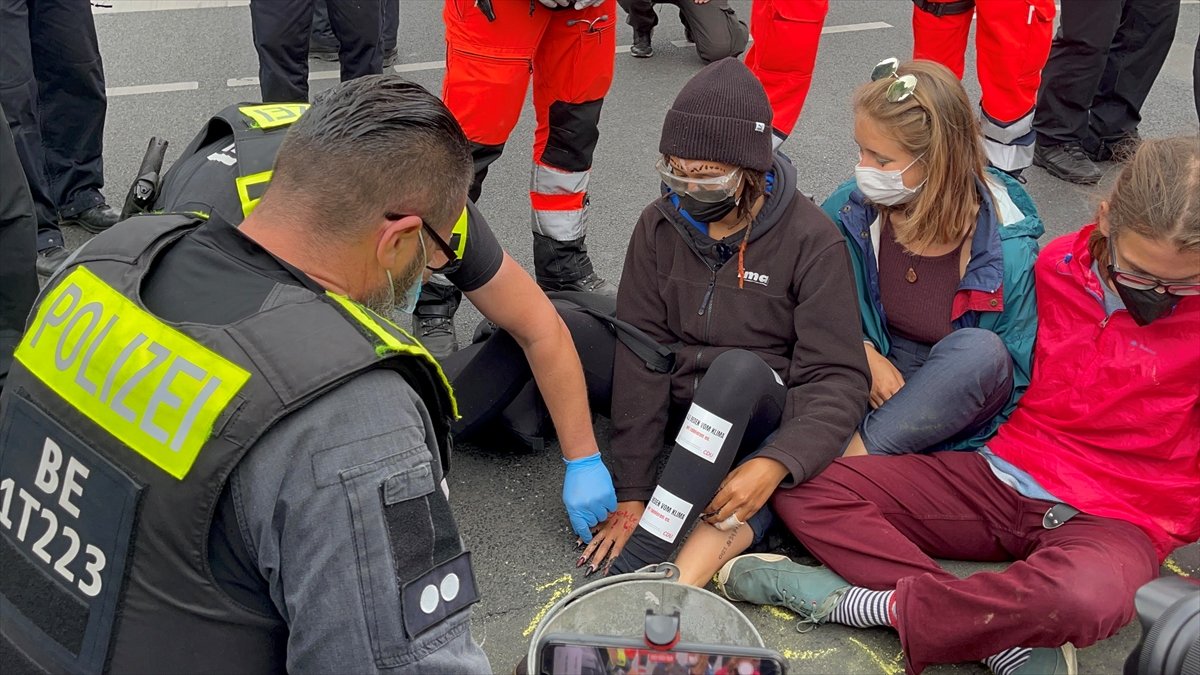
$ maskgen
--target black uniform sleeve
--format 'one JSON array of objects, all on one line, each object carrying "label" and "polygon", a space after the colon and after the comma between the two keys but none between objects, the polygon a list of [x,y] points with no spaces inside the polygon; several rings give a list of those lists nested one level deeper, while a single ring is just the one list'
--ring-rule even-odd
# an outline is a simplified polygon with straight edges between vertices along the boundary
[{"label": "black uniform sleeve", "polygon": [[484,217],[473,203],[467,202],[468,219],[464,242],[450,241],[451,246],[461,250],[460,258],[462,262],[459,268],[453,272],[445,275],[451,283],[463,292],[470,292],[480,288],[490,281],[497,273],[503,260],[504,251]]}]

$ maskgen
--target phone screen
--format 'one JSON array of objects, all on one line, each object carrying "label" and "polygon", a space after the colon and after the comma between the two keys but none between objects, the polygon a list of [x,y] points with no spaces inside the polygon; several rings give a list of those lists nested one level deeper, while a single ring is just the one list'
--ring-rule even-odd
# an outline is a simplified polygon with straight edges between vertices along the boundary
[{"label": "phone screen", "polygon": [[675,651],[551,643],[546,645],[542,653],[542,672],[557,675],[779,675],[785,671],[782,664],[773,659],[724,654],[713,650],[703,652]]}]

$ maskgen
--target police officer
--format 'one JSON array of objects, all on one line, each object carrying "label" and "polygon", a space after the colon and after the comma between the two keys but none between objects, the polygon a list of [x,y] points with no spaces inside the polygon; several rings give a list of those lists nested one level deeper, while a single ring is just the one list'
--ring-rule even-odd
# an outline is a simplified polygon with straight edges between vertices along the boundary
[{"label": "police officer", "polygon": [[[46,287],[17,352],[17,363],[0,400],[0,621],[5,673],[36,668],[56,672],[487,672],[489,662],[470,636],[469,607],[479,599],[468,551],[464,551],[444,490],[449,421],[456,405],[441,370],[419,343],[382,317],[412,297],[438,237],[447,237],[465,202],[472,171],[467,141],[445,106],[428,92],[395,76],[372,76],[334,87],[291,127],[278,155],[273,180],[252,216],[238,228],[220,217],[140,216],[92,240]],[[287,112],[261,106],[244,112],[263,125]],[[396,161],[374,162],[380,152]]]},{"label": "police officer", "polygon": [[[590,526],[605,518],[617,503],[610,475],[601,458],[589,411],[589,404],[604,413],[611,398],[612,341],[605,327],[598,327],[607,340],[595,340],[595,318],[579,311],[558,311],[526,271],[506,253],[475,204],[468,202],[447,234],[429,250],[429,272],[443,275],[456,293],[463,293],[498,330],[484,343],[470,346],[439,360],[456,391],[460,416],[451,429],[456,439],[466,438],[500,416],[531,445],[536,445],[543,416],[530,411],[544,401],[566,460],[563,500],[577,535],[590,542]],[[235,224],[252,213],[270,180],[277,151],[289,128],[304,112],[306,104],[249,107],[240,103],[222,110],[205,125],[162,179],[161,193],[153,205],[157,212],[197,212]]]},{"label": "police officer", "polygon": [[1095,163],[1131,155],[1139,142],[1140,110],[1170,51],[1178,22],[1180,3],[1176,0],[1062,0],[1061,21],[1044,70],[1033,125],[1037,138],[1033,162],[1061,180],[1082,184],[1096,184],[1103,175]]},{"label": "police officer", "polygon": [[[314,0],[251,0],[250,9],[254,45],[259,57],[259,77],[262,100],[266,102],[303,102],[308,100],[308,49],[314,13]],[[341,78],[343,82],[359,77],[382,72],[383,49],[381,19],[382,15],[381,0],[355,0],[328,3],[329,21],[340,45]]]},{"label": "police officer", "polygon": [[107,205],[101,190],[104,181],[102,154],[106,107],[105,80],[93,18],[88,0],[4,0],[0,18],[0,98],[34,202],[37,225],[37,271],[46,276],[68,258],[59,224],[75,224],[94,234],[112,226],[120,215]]}]

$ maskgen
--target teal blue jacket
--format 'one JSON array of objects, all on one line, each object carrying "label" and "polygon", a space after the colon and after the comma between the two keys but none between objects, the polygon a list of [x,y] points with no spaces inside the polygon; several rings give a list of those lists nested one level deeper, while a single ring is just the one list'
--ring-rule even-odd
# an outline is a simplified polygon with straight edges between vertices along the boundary
[{"label": "teal blue jacket", "polygon": [[[980,447],[1011,413],[1030,382],[1033,349],[1037,324],[1033,266],[1038,252],[1038,239],[1045,230],[1032,200],[1020,184],[1003,172],[989,168],[986,183],[978,185],[981,203],[968,265],[955,297],[951,319],[953,328],[977,327],[995,332],[1006,346],[1014,364],[1014,387],[1008,404],[989,424],[973,437],[953,445],[950,449],[972,449]],[[878,213],[857,188],[854,179],[843,184],[822,204],[822,208],[839,227],[849,248],[857,289],[864,336],[883,354],[890,354],[891,343],[880,295],[876,250],[880,229],[876,221]]]}]

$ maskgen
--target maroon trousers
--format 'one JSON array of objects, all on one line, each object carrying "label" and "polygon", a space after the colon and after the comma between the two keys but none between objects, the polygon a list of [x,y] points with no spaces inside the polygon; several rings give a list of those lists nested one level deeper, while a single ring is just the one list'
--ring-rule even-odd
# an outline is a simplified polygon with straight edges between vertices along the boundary
[{"label": "maroon trousers", "polygon": [[[1149,538],[1133,524],[1081,513],[1056,529],[1043,528],[1043,516],[1052,503],[1026,498],[995,478],[982,455],[972,452],[944,452],[930,455],[870,456],[839,459],[816,478],[793,489],[777,492],[772,501],[775,511],[812,554],[852,584],[876,590],[895,589],[897,625],[909,673],[919,673],[930,664],[980,660],[1013,646],[1056,647],[1068,642],[1083,648],[1111,635],[1133,618],[1135,590],[1158,575],[1159,560]],[[1001,573],[978,572],[962,580],[941,568],[931,557],[971,561],[1016,561]]]}]

